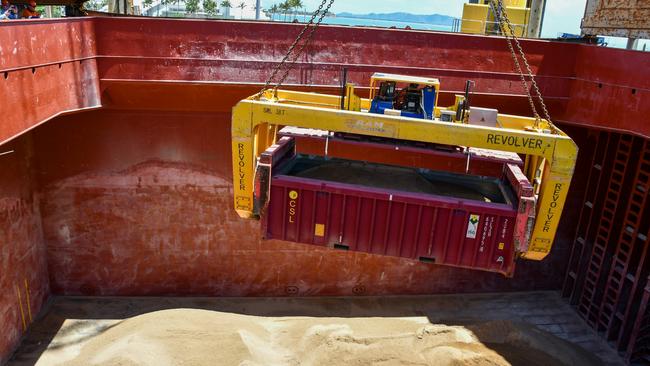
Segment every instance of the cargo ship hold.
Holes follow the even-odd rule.
[[[114,16],[18,21],[0,24],[0,290],[0,364],[7,362],[18,348],[16,363],[29,353],[49,312],[85,299],[103,307],[117,296],[131,299],[131,306],[146,306],[144,297],[169,297],[170,304],[182,297],[353,297],[368,298],[420,295],[478,296],[468,294],[489,293],[495,298],[526,295],[530,312],[538,293],[540,307],[557,300],[594,332],[595,345],[619,356],[613,362],[650,363],[650,252],[650,205],[647,199],[650,181],[650,53],[580,43],[529,39],[520,40],[554,123],[574,141],[579,150],[571,184],[551,252],[542,260],[516,259],[516,268],[477,270],[469,262],[451,267],[418,255],[392,255],[388,252],[409,250],[403,235],[400,248],[369,249],[309,244],[281,227],[281,222],[242,219],[233,206],[232,111],[238,102],[258,92],[304,25],[259,21],[170,19]],[[472,105],[495,108],[502,114],[530,116],[530,107],[503,37],[415,30],[320,25],[284,83],[283,89],[341,95],[342,71],[360,96],[368,97],[370,76],[378,72],[440,79],[439,105],[451,105],[472,79]],[[295,183],[297,177],[324,178],[323,163],[313,159],[284,171],[270,191]],[[329,147],[342,158],[369,161],[367,146],[377,142],[343,139]],[[293,131],[298,150],[323,149],[318,136]],[[339,168],[367,175],[369,166],[341,162]],[[347,177],[329,185],[336,194]],[[487,175],[478,157],[475,175]],[[414,146],[411,159],[427,159]],[[367,229],[357,220],[355,236]],[[272,199],[269,212],[281,212]],[[391,160],[391,151],[384,151],[383,162]],[[388,173],[398,180],[401,171]]]

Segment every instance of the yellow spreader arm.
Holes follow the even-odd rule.
[[[458,123],[452,123],[339,109],[340,96],[277,90],[277,99],[267,93],[268,99],[257,100],[252,97],[241,101],[234,107],[232,121],[232,137],[234,204],[237,212],[242,218],[255,218],[253,211],[253,183],[257,157],[275,141],[275,131],[284,126],[291,126],[430,143],[466,146],[519,153],[532,157],[543,170],[540,182],[536,219],[528,248],[521,256],[528,259],[541,260],[550,252],[569,188],[577,156],[577,146],[565,133],[543,121],[536,126],[535,119],[501,114],[497,118],[502,127],[487,127]],[[369,100],[363,99],[360,106],[368,105]],[[546,163],[540,165],[544,158]]]

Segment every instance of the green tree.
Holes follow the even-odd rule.
[[[152,6],[153,4],[153,0],[143,0],[143,10]]]
[[[85,9],[94,10],[100,10],[105,6],[108,4],[108,0],[92,0],[85,3],[84,6]]]
[[[199,4],[199,0],[185,0],[185,4],[186,12],[190,14],[194,14],[194,13],[198,12],[199,8],[200,8]]]
[[[212,16],[216,15],[218,11],[217,6],[217,2],[214,0],[203,0],[203,8],[206,13],[208,16]]]
[[[170,14],[169,5],[175,2],[177,0],[160,0],[160,5],[164,5],[164,11],[162,12],[163,16],[171,16]]]
[[[288,12],[290,11],[291,7],[290,3],[288,2],[291,0],[287,0],[281,3],[280,3],[279,7],[282,12],[284,15],[284,21],[288,20],[287,19]]]
[[[297,17],[297,10],[300,9],[304,7],[304,5],[301,0],[287,0],[288,4],[289,4],[290,8],[293,12],[294,16],[293,17],[295,20]]]
[[[246,9],[246,3],[243,1],[241,1],[237,6],[240,10],[240,19],[243,19],[243,11],[245,7]]]
[[[52,6],[52,16],[55,18],[65,17],[65,8],[60,6]]]
[[[296,8],[301,10],[303,14],[303,23],[305,20],[305,13],[304,9],[305,7],[304,3],[300,0],[294,0]]]
[[[232,8],[232,3],[228,0],[224,0],[220,2],[220,6],[223,7],[228,8]]]
[[[277,4],[273,4],[267,11],[268,15],[269,13],[270,15],[271,20],[275,20],[274,19],[275,14],[279,12],[279,8]]]

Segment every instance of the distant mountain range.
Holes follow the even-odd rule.
[[[444,15],[436,14],[427,15],[406,13],[402,12],[386,13],[379,13],[359,14],[343,12],[336,14],[337,17],[382,20],[404,22],[423,23],[445,25],[452,25],[453,23],[454,17]]]

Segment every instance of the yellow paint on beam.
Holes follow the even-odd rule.
[[[19,306],[22,322],[23,327],[23,331],[25,331],[27,330],[27,326],[25,316],[22,302],[21,293],[18,285],[15,285],[15,289],[17,294]]]
[[[31,309],[31,304],[29,290],[28,282],[26,278],[25,277],[24,281],[26,297],[26,301],[30,325],[33,321]]]

